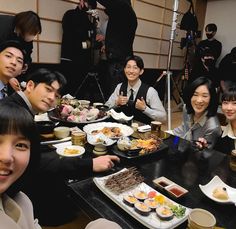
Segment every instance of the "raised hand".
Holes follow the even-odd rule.
[[[128,97],[123,95],[123,93],[122,91],[120,95],[119,95],[117,100],[116,101],[116,105],[119,106],[126,105],[128,101]]]
[[[146,109],[146,103],[143,97],[140,98],[142,99],[137,99],[135,106],[136,109],[143,111]]]

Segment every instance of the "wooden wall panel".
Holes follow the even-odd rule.
[[[42,20],[41,22],[44,29],[40,35],[39,36],[39,40],[42,41],[55,42],[59,42],[60,44],[62,37],[62,27],[60,22],[58,22]],[[46,32],[49,31],[50,31],[50,33]]]
[[[39,62],[42,63],[59,63],[60,61],[60,54],[61,46],[56,44],[44,43],[40,43],[39,46]]]
[[[36,11],[37,7],[37,0],[0,0],[0,9],[1,11],[5,11],[13,13],[17,13],[23,11],[29,10]]]
[[[157,6],[152,5],[148,4],[145,2],[135,1],[134,4],[134,9],[138,17],[141,18],[157,22],[162,22],[164,11],[164,9]]]
[[[160,40],[162,33],[162,25],[154,22],[146,21],[139,19],[138,22],[138,27],[136,31],[136,35],[141,35],[154,38],[159,38]]]
[[[57,20],[61,21],[64,14],[67,10],[72,9],[76,7],[76,4],[74,4],[69,2],[56,0],[39,0],[39,13],[40,17]]]
[[[137,37],[137,35],[134,42],[134,46],[133,46],[135,51],[139,51],[149,53],[158,53],[160,49],[160,44],[161,44],[160,40],[150,39],[142,37]]]

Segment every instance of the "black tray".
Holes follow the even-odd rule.
[[[147,153],[147,154],[140,155],[139,156],[138,151],[134,152],[130,151],[126,152],[128,151],[120,151],[117,146],[117,145],[112,146],[112,148],[111,149],[114,154],[120,157],[128,159],[137,158],[147,157],[147,156],[158,153],[161,151],[168,149],[168,146],[162,142],[159,149],[156,150],[152,152]]]
[[[80,122],[76,122],[68,121],[60,117],[60,116],[59,112],[57,108],[54,109],[49,111],[48,112],[48,116],[50,120],[57,122],[59,122],[64,125],[69,126],[82,125],[93,123],[94,123],[106,120],[107,119],[111,116],[107,115],[99,119],[94,120],[90,121]]]

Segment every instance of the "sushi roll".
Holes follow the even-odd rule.
[[[161,206],[157,208],[156,207],[156,212],[158,217],[163,220],[167,220],[165,221],[171,220],[174,216],[174,214],[171,209],[167,206]]]
[[[132,195],[125,195],[123,198],[123,202],[128,205],[130,206],[134,206],[134,204],[138,201],[137,198],[136,198]]]
[[[140,214],[144,216],[150,215],[149,214],[151,210],[150,207],[148,207],[145,203],[141,202],[136,202],[134,206],[136,211]]]

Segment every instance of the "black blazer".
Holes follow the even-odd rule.
[[[223,153],[230,155],[231,151],[235,149],[234,140],[235,139],[230,138],[227,136],[223,137],[225,138],[220,137],[218,138],[216,143],[214,147],[214,149]]]
[[[27,187],[25,186],[23,191],[29,196],[34,206],[35,217],[39,219],[41,225],[60,225],[69,222],[75,215],[75,211],[74,207],[67,198],[67,189],[65,183],[65,179],[84,179],[94,174],[92,168],[93,164],[92,159],[87,159],[63,157],[64,158],[59,157],[53,149],[47,148],[41,148],[40,153],[40,168],[37,176],[32,179],[32,183]],[[34,115],[31,112],[28,106],[19,94],[15,93],[10,96],[5,98],[0,101],[0,107],[2,103],[6,103],[11,102],[22,106],[29,111],[33,118]],[[60,209],[63,205],[63,211]]]

